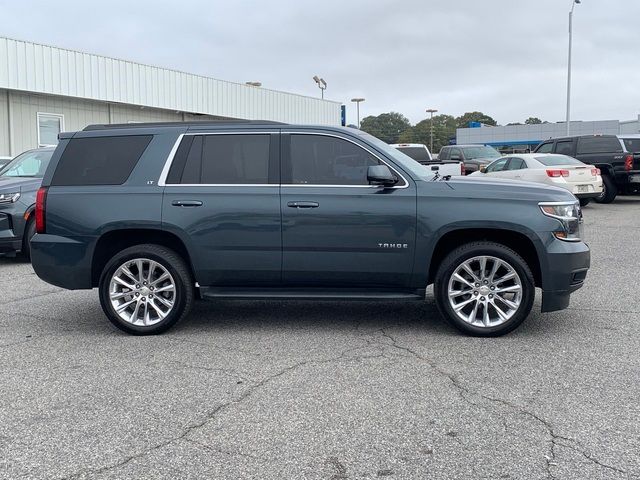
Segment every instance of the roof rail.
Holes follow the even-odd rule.
[[[171,127],[194,126],[205,126],[238,125],[287,125],[282,122],[263,120],[220,119],[220,120],[189,121],[181,122],[143,122],[112,124],[94,124],[86,126],[82,131],[89,131],[109,129],[147,128],[150,127]]]

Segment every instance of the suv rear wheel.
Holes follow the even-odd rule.
[[[607,204],[613,202],[617,195],[617,187],[613,179],[608,175],[602,175],[603,187],[603,192],[598,196],[593,199],[598,203]]]
[[[128,248],[115,255],[104,268],[99,283],[99,289],[101,305],[109,320],[117,327],[126,332],[137,335],[158,334],[167,330],[188,314],[194,299],[194,289],[191,273],[184,260],[175,252],[165,247],[151,244],[144,244]]]
[[[434,289],[437,306],[443,316],[455,327],[465,333],[477,336],[498,336],[506,334],[520,325],[531,311],[535,295],[535,287],[532,272],[522,257],[506,246],[492,242],[474,242],[462,246],[451,252],[442,262],[436,275]]]

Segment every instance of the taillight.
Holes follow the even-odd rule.
[[[591,170],[591,174],[592,176],[596,176],[601,175],[601,172],[599,168],[592,168]]]
[[[461,170],[460,174],[463,176],[465,175],[465,167],[463,162],[461,162],[460,166]]]
[[[36,200],[35,214],[36,222],[36,233],[41,234],[46,233],[45,214],[47,192],[48,188],[46,187],[42,187],[37,191]]]
[[[564,177],[568,177],[569,175],[569,171],[567,170],[548,169],[546,172],[548,176],[553,178]]]
[[[625,162],[624,167],[626,171],[631,171],[633,168],[633,156],[632,154],[628,154],[625,158]]]

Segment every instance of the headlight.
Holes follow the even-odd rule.
[[[15,203],[20,197],[20,193],[18,192],[14,192],[16,193],[0,193],[0,204],[13,203]]]
[[[582,237],[582,221],[583,223],[582,213],[578,202],[541,202],[539,205],[543,214],[558,220],[562,228],[553,232],[556,238],[560,240],[576,242],[581,241]]]

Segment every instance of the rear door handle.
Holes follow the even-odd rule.
[[[287,206],[291,208],[315,208],[319,207],[319,203],[317,202],[303,201],[292,201],[287,203]]]
[[[202,206],[203,202],[202,201],[192,200],[176,200],[172,201],[172,206],[187,207],[195,207]]]

